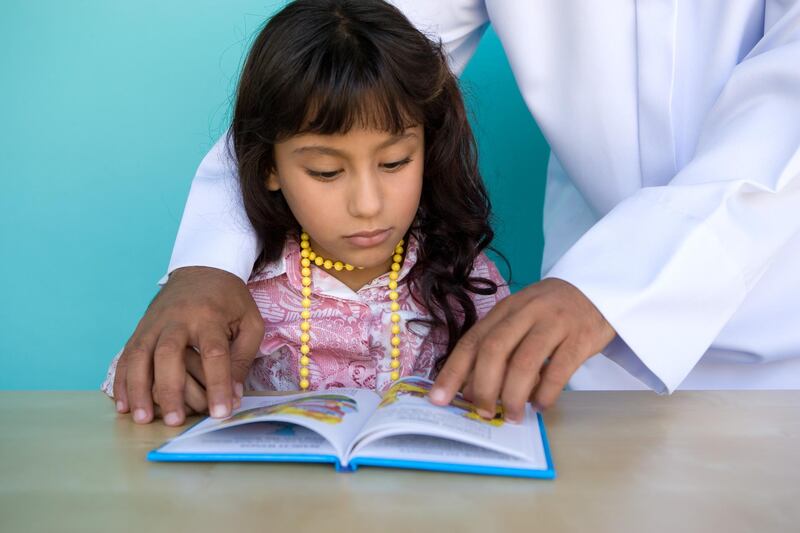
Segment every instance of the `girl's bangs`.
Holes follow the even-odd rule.
[[[309,133],[320,134],[345,134],[353,128],[361,128],[400,134],[410,127],[424,123],[423,110],[406,94],[396,85],[384,82],[368,83],[358,83],[354,80],[340,79],[330,83],[315,84],[301,116],[305,117],[297,134]]]

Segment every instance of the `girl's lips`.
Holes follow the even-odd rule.
[[[370,232],[363,232],[351,235],[345,237],[349,243],[358,247],[366,248],[376,246],[381,244],[389,237],[391,233],[390,229],[388,229]]]

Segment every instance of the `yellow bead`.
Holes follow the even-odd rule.
[[[314,263],[318,266],[322,266],[324,262],[324,260],[322,257],[318,256],[317,255],[314,259]]]
[[[309,298],[304,298],[301,302],[302,307],[307,308],[309,308],[311,304],[311,302]]]
[[[394,323],[396,323],[400,321],[400,317],[399,314],[395,313],[392,313],[391,317],[391,321]]]
[[[389,276],[390,280],[397,280],[399,276],[399,275],[397,272],[393,271],[389,273]]]
[[[342,262],[338,261],[336,262],[335,262],[333,266],[336,271],[340,271],[344,268],[344,264]]]
[[[397,246],[395,250],[395,253],[398,254],[398,255],[403,253],[404,249],[402,246]]]
[[[307,267],[303,267],[301,270],[301,275],[305,277],[310,277],[311,273],[311,272],[310,268]]]
[[[310,336],[309,334],[304,332],[304,333],[301,334],[300,339],[302,343],[308,343],[310,340]],[[302,348],[301,346],[301,350],[302,352]]]
[[[305,356],[302,356],[300,359],[300,364],[303,366],[307,366],[310,362],[310,361],[309,357]]]
[[[331,269],[333,264],[331,260],[325,260],[323,264],[323,265],[325,269]]]
[[[307,297],[311,295],[311,288],[308,286],[306,286],[302,288],[301,292],[304,297]]]
[[[388,285],[389,288],[393,290],[395,290],[396,289],[398,285],[396,281],[395,280],[391,280]]]
[[[301,253],[301,257],[303,258],[301,262],[303,261],[307,261],[308,256],[309,258],[310,253],[308,249],[302,249],[300,253]]]
[[[306,310],[302,310],[304,311],[301,311],[301,317],[306,320],[310,318],[310,311]]]
[[[397,336],[393,336],[391,340],[391,344],[395,347],[399,346],[401,342],[400,338]]]
[[[305,268],[310,266],[311,262],[310,261],[307,257],[307,255],[302,259],[301,260],[301,266]]]
[[[400,265],[397,263],[393,263],[391,266],[391,270],[395,272],[398,272],[400,269]]]
[[[302,344],[300,348],[300,350],[303,355],[307,355],[310,351],[310,349],[308,345],[306,344]],[[306,336],[308,335],[304,333],[303,335],[307,335]]]
[[[308,257],[311,261],[315,261],[316,257],[317,257],[316,253],[309,249],[309,252]]]
[[[353,271],[355,267],[354,266],[349,264],[345,264],[345,269],[348,271]]]
[[[309,374],[309,369],[304,367],[300,369],[300,375],[301,377],[306,378]]]
[[[396,335],[400,333],[400,327],[396,324],[392,326],[391,330],[392,334]]]
[[[392,369],[396,369],[400,367],[400,361],[396,359],[393,359],[390,364]]]
[[[301,284],[306,287],[310,286],[311,284],[311,278],[309,277],[303,277],[301,280]]]
[[[301,232],[301,240],[306,241],[309,239],[309,235],[305,232],[303,232],[305,231]]]
[[[399,302],[393,301],[390,306],[391,311],[398,311],[400,308]]]
[[[302,379],[300,382],[300,386],[302,390],[308,389],[309,385],[309,381],[306,379]]]
[[[302,240],[300,244],[300,245],[302,249],[306,249],[310,247],[310,245],[308,241],[306,240]]]
[[[393,261],[397,263],[401,263],[403,258],[402,257],[401,255],[397,254],[393,256]]]
[[[399,379],[399,373],[395,371],[394,370],[391,374],[391,380],[394,380],[392,381]]]
[[[389,296],[390,300],[394,301],[398,299],[399,296],[397,292],[393,291],[389,293]]]
[[[400,352],[399,348],[392,348],[391,353],[392,357],[395,358],[400,356]]]
[[[300,327],[301,331],[306,332],[310,330],[310,323],[307,321],[305,320],[301,322]]]
[[[405,242],[402,238],[397,245],[398,246],[402,246]]]

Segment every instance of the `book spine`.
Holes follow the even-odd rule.
[[[338,459],[335,464],[335,468],[337,472],[342,472],[349,473],[356,472],[357,466],[353,464],[343,465]]]

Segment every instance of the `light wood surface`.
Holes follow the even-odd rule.
[[[0,532],[25,531],[193,531],[337,531],[470,532],[521,531],[747,532],[800,531],[800,391],[740,392],[679,392],[668,398],[645,392],[567,392],[545,417],[558,478],[552,481],[364,468],[353,474],[337,473],[329,465],[262,464],[159,464],[146,462],[145,453],[179,431],[157,423],[140,427],[114,413],[111,402],[98,392],[0,392]]]

